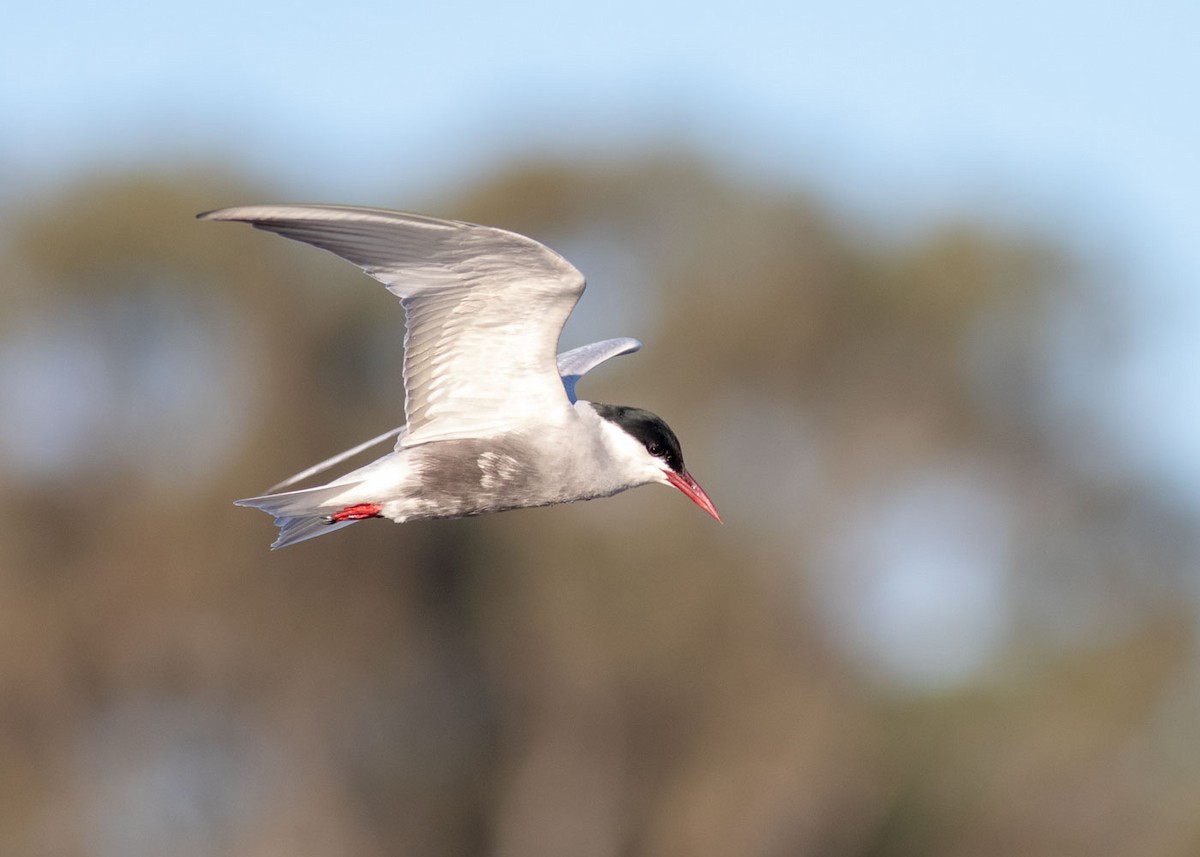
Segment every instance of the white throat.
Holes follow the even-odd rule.
[[[594,440],[595,445],[592,451],[596,464],[606,472],[606,482],[611,483],[611,493],[650,483],[668,484],[665,474],[665,464],[647,452],[645,446],[616,424],[599,416],[589,402],[581,400],[574,405]]]

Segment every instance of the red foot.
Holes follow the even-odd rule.
[[[365,503],[347,507],[326,517],[329,523],[363,520],[376,517],[380,517],[381,505],[373,503]]]

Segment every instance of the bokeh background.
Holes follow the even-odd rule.
[[[790,855],[1191,855],[1200,853],[1200,695],[1197,642],[1200,494],[1200,111],[1200,6],[1190,2],[828,3],[312,3],[65,3],[7,9],[0,72],[0,854],[93,856],[413,855],[767,857]],[[599,502],[454,522],[364,525],[272,554],[270,519],[230,503],[397,423],[402,408],[400,309],[383,289],[332,256],[247,229],[191,219],[208,208],[273,200],[377,204],[500,225],[539,237],[575,261],[592,284],[562,344],[632,334],[647,347],[588,376],[582,396],[655,409],[681,434],[689,464],[726,517],[721,527],[671,491],[650,487]]]

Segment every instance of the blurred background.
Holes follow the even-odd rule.
[[[1196,626],[1200,595],[1200,249],[1197,7],[1194,3],[930,2],[505,4],[128,3],[105,7],[69,0],[8,10],[0,64],[0,847],[2,855],[362,855],[783,857],[787,855],[1189,855],[1200,853],[1200,694]],[[578,264],[592,285],[562,338],[564,348],[607,336],[637,335],[646,349],[594,372],[580,389],[584,398],[649,407],[669,421],[726,521],[720,527],[676,493],[649,487],[595,503],[399,527],[376,521],[271,554],[271,520],[230,503],[397,423],[402,411],[400,307],[381,287],[329,255],[245,228],[192,220],[206,208],[271,201],[368,203],[499,225],[538,237]]]

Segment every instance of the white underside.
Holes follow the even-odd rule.
[[[650,482],[666,482],[662,464],[648,455],[643,447],[623,430],[599,416],[586,400],[566,408],[557,423],[539,423],[536,433],[512,432],[492,437],[443,441],[397,448],[378,459],[320,486],[237,501],[271,513],[282,530],[276,547],[321,535],[340,526],[321,523],[321,519],[359,504],[379,504],[381,516],[397,522],[421,519],[460,517],[508,509],[549,505],[604,497]]]

